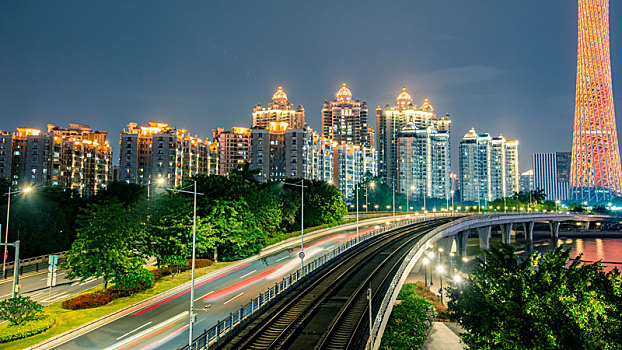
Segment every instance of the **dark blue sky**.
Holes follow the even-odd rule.
[[[576,63],[577,3],[569,0],[481,1],[447,0],[425,1],[149,1],[0,1],[0,129],[11,130],[21,126],[45,128],[46,122],[64,125],[70,122],[87,123],[96,129],[109,130],[109,140],[118,147],[119,131],[129,122],[163,121],[187,129],[201,137],[211,137],[211,128],[250,124],[253,104],[268,102],[277,85],[283,85],[292,103],[305,105],[307,122],[318,130],[322,101],[333,97],[342,82],[346,80],[355,97],[369,102],[371,122],[375,126],[375,106],[392,103],[402,86],[406,86],[418,105],[427,96],[439,115],[448,112],[452,115],[453,169],[457,170],[456,150],[461,137],[471,128],[520,140],[520,170],[530,169],[532,152],[570,150],[574,107]],[[615,90],[622,82],[622,69],[616,64],[622,57],[622,5],[612,1],[610,11],[614,95],[618,106],[622,106],[622,91]]]

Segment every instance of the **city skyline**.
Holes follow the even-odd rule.
[[[270,24],[258,26],[273,7],[247,3],[243,12],[229,12],[232,5],[227,3],[189,4],[174,7],[156,3],[152,6],[108,4],[104,7],[77,3],[71,10],[47,4],[1,4],[0,11],[5,34],[0,40],[5,55],[0,59],[0,114],[4,122],[2,128],[10,131],[20,127],[42,127],[49,122],[62,125],[72,122],[88,124],[116,135],[130,121],[139,122],[159,121],[198,131],[200,137],[209,137],[211,128],[249,125],[250,108],[259,102],[265,103],[279,84],[296,103],[305,106],[307,122],[316,130],[320,130],[322,103],[344,80],[361,100],[367,100],[370,109],[394,100],[394,92],[404,85],[417,101],[428,97],[440,115],[451,113],[454,131],[461,134],[473,127],[521,141],[520,170],[529,169],[531,153],[569,150],[571,143],[576,51],[576,3],[539,4],[537,12],[518,4],[487,3],[478,8],[452,1],[432,4],[367,4],[353,7],[350,3],[338,4],[331,16],[321,16],[325,7],[322,3],[293,5],[277,3],[284,14]],[[615,24],[621,10],[614,2],[611,6],[613,84],[620,80],[615,62],[619,52]],[[335,14],[348,12],[353,16],[368,18],[370,24],[351,26],[333,20]],[[277,55],[267,45],[276,37],[287,50]],[[33,31],[27,24],[36,19],[49,31]],[[392,26],[371,24],[376,15],[381,19],[392,18]],[[409,13],[426,13],[414,24],[405,21]],[[530,28],[515,34],[515,27],[530,18]],[[451,150],[455,159],[458,142],[454,138]],[[472,28],[470,21],[480,21],[483,25]],[[140,21],[132,16],[139,13],[145,17]],[[549,132],[553,127],[560,131],[551,136]],[[145,23],[161,23],[154,29]],[[111,141],[117,155],[118,143]],[[170,53],[160,49],[171,45]],[[301,10],[306,14],[302,19],[298,14]],[[336,54],[324,55],[327,49]],[[311,27],[312,35],[304,34]],[[542,81],[545,72],[550,78]]]

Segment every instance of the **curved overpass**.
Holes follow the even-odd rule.
[[[408,275],[425,251],[432,243],[436,243],[448,251],[456,241],[459,255],[466,255],[466,244],[472,230],[478,235],[481,249],[489,249],[489,241],[494,228],[499,227],[503,243],[511,243],[511,232],[514,227],[517,235],[520,229],[527,240],[533,241],[533,227],[536,222],[548,223],[551,237],[558,237],[560,223],[570,221],[582,223],[588,228],[590,222],[601,221],[611,218],[606,215],[564,214],[554,213],[530,213],[528,214],[495,214],[479,215],[464,217],[439,226],[423,236],[411,250],[402,263],[381,303],[380,308],[374,320],[370,341],[373,349],[378,349],[393,306],[401,288]]]

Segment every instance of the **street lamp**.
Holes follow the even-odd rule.
[[[426,287],[427,285],[427,264],[429,263],[429,259],[425,257],[422,260],[424,267],[424,280]]]
[[[462,277],[458,274],[455,274],[453,278],[454,282],[459,283],[462,281]]]
[[[430,286],[434,285],[433,284],[433,275],[432,270],[431,268],[430,277]],[[434,258],[434,254],[431,250],[428,254],[428,259],[429,257],[430,261]]]
[[[440,282],[440,286],[439,291],[440,295],[441,303],[443,303],[443,290],[442,275],[444,271],[444,266],[442,265],[438,265],[437,267],[437,271],[439,275]]]
[[[454,192],[452,189],[450,192],[451,196],[452,204],[451,208],[453,214],[454,212]]]
[[[300,180],[300,184],[286,183],[283,184],[302,188],[301,189],[301,249],[299,255],[301,262],[301,277],[303,273],[304,263],[304,188],[307,186],[304,186],[304,180]],[[358,234],[358,206],[357,208],[357,236]],[[358,200],[358,195],[357,198]]]
[[[196,217],[197,199],[197,195],[205,195],[202,193],[197,193],[197,184],[196,180],[193,180],[193,191],[188,191],[181,189],[168,189],[169,191],[183,193],[188,193],[193,194],[193,226],[192,249],[192,266],[191,281],[190,298],[189,331],[189,348],[192,348],[193,338],[193,323],[195,322],[194,305],[195,274],[196,246]]]
[[[557,200],[555,201],[556,205],[556,211],[560,210],[559,209],[559,207],[558,209],[559,205],[561,202],[560,200]]]
[[[29,186],[24,188],[21,190],[12,191],[9,185],[9,189],[6,194],[8,199],[7,204],[6,222],[5,239],[3,243],[8,244],[9,222],[10,213],[11,195],[14,195],[22,193],[28,193],[32,191],[32,187]],[[6,262],[8,254],[8,246],[6,245],[4,247],[4,252],[2,272],[2,278],[4,279],[6,276]]]
[[[162,185],[164,182],[164,178],[159,177],[157,181],[154,183],[151,182],[151,176],[149,176],[149,178],[147,188],[147,199],[151,198],[150,197],[150,187],[153,185],[157,186],[158,185]]]

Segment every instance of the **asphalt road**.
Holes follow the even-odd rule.
[[[56,349],[104,349],[108,350],[129,349],[176,349],[188,343],[188,315],[190,289],[186,289],[170,292],[166,296],[148,304],[139,305],[127,311],[124,316],[103,326],[56,347]],[[239,309],[244,304],[300,267],[297,247],[277,252],[271,255],[258,258],[243,265],[234,265],[216,275],[208,275],[197,280],[195,286],[195,310],[197,310],[197,321],[194,326],[194,335],[196,336]],[[327,235],[305,244],[306,261],[310,261],[331,250],[355,234],[355,230],[350,229]],[[376,224],[361,224],[360,231],[373,229]]]
[[[88,279],[82,283],[75,279],[73,280],[67,279],[65,271],[58,271],[57,280],[57,285],[51,289],[47,286],[47,269],[42,272],[33,274],[26,276],[20,277],[20,295],[28,296],[46,306],[92,288],[102,283],[102,279]],[[0,300],[8,298],[12,295],[13,281],[11,278],[10,280],[4,280],[0,282]]]

